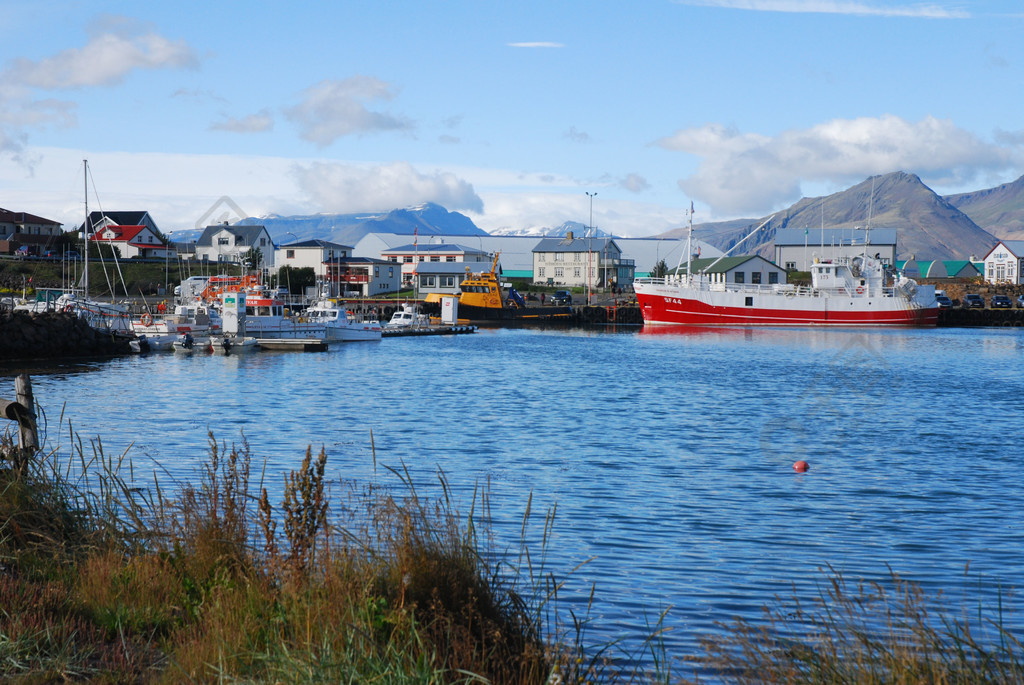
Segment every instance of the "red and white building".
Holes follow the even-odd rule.
[[[149,228],[145,226],[130,226],[108,225],[97,230],[90,238],[91,244],[116,247],[121,258],[165,258],[173,255],[170,248]]]

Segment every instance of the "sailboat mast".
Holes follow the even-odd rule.
[[[83,160],[84,194],[85,221],[83,225],[84,243],[84,269],[83,280],[84,300],[88,301],[89,295],[89,232],[88,187],[88,165],[87,160]]]

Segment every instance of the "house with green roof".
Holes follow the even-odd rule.
[[[786,271],[772,262],[758,255],[742,255],[722,258],[700,258],[692,260],[690,264],[695,275],[703,274],[713,283],[746,284],[786,284]],[[685,262],[676,269],[671,269],[670,273],[684,276],[687,272],[687,265]]]

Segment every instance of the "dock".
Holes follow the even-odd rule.
[[[390,328],[385,325],[382,330],[382,337],[386,338],[391,337],[425,336],[432,335],[450,335],[474,333],[478,328],[473,325],[461,325],[437,325],[415,326],[403,326]]]
[[[261,338],[256,340],[258,346],[263,350],[278,351],[299,351],[303,352],[324,351],[328,349],[328,344],[325,340],[317,338],[272,339],[268,338]]]

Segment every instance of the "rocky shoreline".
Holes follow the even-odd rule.
[[[0,314],[0,361],[28,359],[49,359],[79,357],[112,356],[129,354],[131,350],[127,339],[95,330],[84,321],[71,314],[60,312],[31,313],[20,311],[5,311]]]

